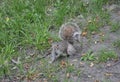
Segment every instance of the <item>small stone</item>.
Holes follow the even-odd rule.
[[[93,30],[92,35],[95,35],[97,33],[94,31]]]
[[[92,61],[90,64],[90,67],[93,67],[94,65],[94,63]]]
[[[74,58],[73,62],[77,62],[79,60],[75,59]]]
[[[70,78],[70,73],[67,73],[66,76],[68,78]]]
[[[90,78],[93,76],[89,75],[87,76]]]

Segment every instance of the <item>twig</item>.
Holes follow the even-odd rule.
[[[45,55],[37,59],[38,60],[42,59],[46,57],[51,54],[51,48],[47,50],[47,53],[43,54]]]
[[[115,66],[120,63],[120,56],[118,61],[119,62],[117,62],[114,64],[110,66],[105,67],[107,68],[109,67],[110,68],[114,66]]]
[[[8,74],[6,74],[6,70],[5,69],[3,70],[4,74],[4,80],[5,78],[6,80],[7,76],[10,81],[11,82],[12,82],[12,80]]]
[[[120,61],[117,62],[111,66],[114,66],[120,63]]]

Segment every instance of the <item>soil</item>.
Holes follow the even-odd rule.
[[[76,58],[77,61],[75,63],[73,59],[69,59],[69,62],[73,63],[73,64],[78,66],[75,66],[83,72],[81,73],[80,77],[75,76],[71,78],[73,79],[73,82],[120,82],[120,60],[116,61],[119,63],[117,63],[113,61],[109,61],[105,63],[96,64],[92,67],[90,67],[90,64],[86,63],[81,67],[80,64],[79,58]],[[87,51],[92,50],[94,54],[100,53],[99,52],[100,50],[105,49],[110,50],[114,50],[118,55],[120,58],[120,50],[117,48],[113,47],[113,42],[120,39],[120,28],[119,30],[115,32],[111,32],[110,28],[112,27],[107,25],[105,26],[100,28],[101,33],[104,35],[104,41],[102,42],[100,42],[101,37],[100,34],[95,34],[91,36],[91,41],[89,41],[85,38],[83,38],[83,43],[84,41],[83,48],[83,53]],[[120,4],[119,6],[115,4],[111,4],[113,5],[107,6],[107,10],[108,8],[110,12],[109,12],[111,16],[111,21],[115,23],[116,23],[120,22]],[[110,64],[113,64],[109,67],[110,66],[106,66]],[[78,19],[77,20],[78,22]]]
[[[63,70],[56,73],[56,75],[58,75],[60,76],[57,82],[120,82],[120,60],[116,61],[118,62],[112,61],[108,61],[105,63],[94,64],[93,66],[89,66],[94,62],[90,61],[89,62],[81,61],[79,56],[75,56],[73,57],[68,57],[67,59],[69,63],[73,64],[76,70],[80,70],[80,74],[79,76],[74,74],[75,73],[70,73],[69,80],[67,81],[65,81],[64,77],[66,76]],[[82,50],[81,54],[83,54],[91,50],[93,51],[93,54],[98,55],[99,51],[103,49],[112,50],[114,50],[118,55],[120,58],[120,50],[118,48],[114,47],[113,47],[112,43],[117,40],[120,39],[120,28],[119,30],[115,32],[111,32],[110,28],[112,27],[108,25],[107,25],[100,28],[100,33],[98,33],[91,35],[91,39],[88,39],[85,37],[82,38],[83,43]],[[108,9],[111,17],[111,22],[120,22],[120,5],[113,4],[104,8]],[[74,22],[78,23],[81,22],[84,27],[85,22],[86,21],[82,19],[81,20],[79,16],[78,18],[74,19]],[[37,52],[32,49],[28,49],[27,48],[26,53],[31,54],[31,56],[34,56],[34,52],[35,53]],[[31,82],[47,82],[44,78],[44,81],[40,81],[41,79],[41,78],[38,79],[33,81],[28,81]],[[7,82],[10,80],[6,79],[6,81],[4,78],[3,82]],[[23,81],[19,81],[22,82],[28,82],[25,78]],[[100,41],[102,37],[104,37],[104,41]],[[37,68],[38,63],[33,66],[33,67],[36,66]],[[16,81],[12,81],[14,82],[18,82],[17,79]],[[65,60],[65,58],[61,59],[64,60]],[[111,64],[110,68],[109,65],[109,64]],[[59,60],[55,62],[57,63]],[[37,53],[39,53],[38,50]],[[113,65],[115,66],[112,66]]]
[[[68,58],[68,62],[72,63],[76,68],[76,69],[80,69],[81,71],[81,72],[80,76],[72,75],[72,73],[70,78],[72,82],[120,82],[120,60],[116,61],[118,62],[112,61],[107,61],[106,63],[102,63],[96,64],[92,67],[90,67],[90,63],[94,63],[92,62],[87,63],[80,61],[80,57],[75,57],[71,58]],[[107,25],[100,28],[100,30],[101,34],[95,34],[91,35],[91,39],[89,41],[87,38],[83,37],[83,39],[82,54],[90,50],[92,50],[94,54],[98,55],[97,53],[103,49],[112,50],[114,50],[118,55],[120,58],[120,50],[118,48],[114,47],[113,46],[113,42],[120,39],[120,28],[119,30],[115,32],[111,32],[111,26]],[[120,22],[120,6],[116,5],[117,4],[112,4],[112,5],[105,7],[109,10],[111,21],[111,22],[118,23]],[[74,21],[74,22],[79,23],[79,22],[83,22],[84,25],[85,21],[86,20],[81,20],[78,18],[77,17]],[[61,78],[65,76],[66,75],[61,75],[60,80],[60,82],[64,82],[64,79]],[[102,36],[104,36],[104,41],[100,41]],[[111,66],[110,67],[107,65],[111,64]],[[80,64],[83,63],[82,65]]]

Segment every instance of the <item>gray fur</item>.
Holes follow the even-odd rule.
[[[51,59],[50,63],[54,62],[55,60],[61,56],[62,56],[66,55],[64,56],[70,55],[74,55],[76,52],[75,48],[69,43],[66,41],[59,41],[61,42],[56,42],[52,44],[52,50],[51,55]]]

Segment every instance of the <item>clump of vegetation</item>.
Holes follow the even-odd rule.
[[[118,58],[118,56],[114,51],[106,50],[101,50],[99,54],[98,61],[99,62],[107,62],[109,60],[114,60]]]
[[[112,23],[111,27],[112,25],[111,30],[111,32],[115,32],[119,30],[120,28],[120,23]]]
[[[108,23],[109,23],[110,16],[109,16],[108,12],[104,11],[102,7],[104,4],[108,3],[108,0],[103,0],[99,1],[97,0],[94,0],[90,1],[90,3],[88,5],[89,8],[87,8],[87,12],[88,12],[87,14],[89,14],[89,17],[88,15],[89,19],[87,19],[88,23],[87,22],[87,27],[88,31],[92,32],[95,31],[99,31],[99,28],[104,25]],[[93,14],[90,14],[88,13],[92,13]]]
[[[80,59],[84,61],[94,61],[96,59],[92,51],[89,51],[89,52],[82,56]]]
[[[113,46],[120,48],[120,40],[116,40],[113,44]]]

